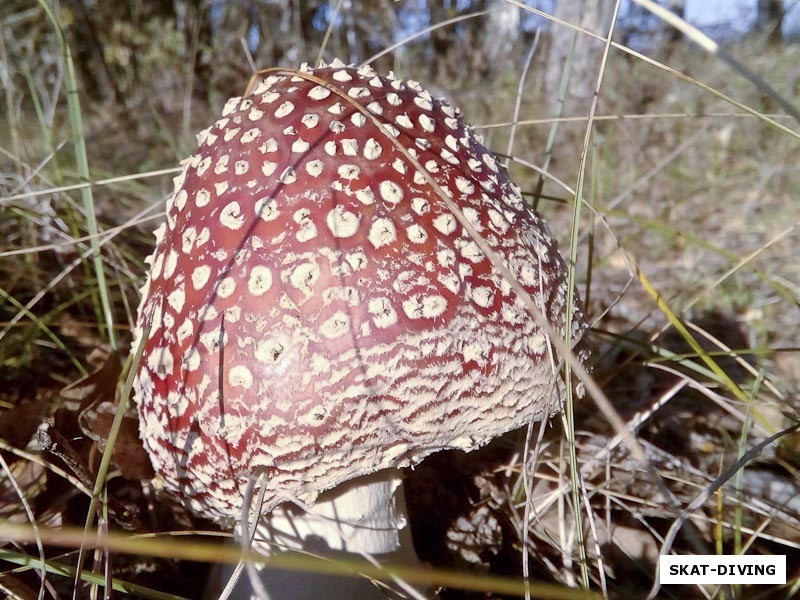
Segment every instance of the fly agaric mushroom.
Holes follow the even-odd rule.
[[[567,307],[566,268],[541,218],[527,208],[517,186],[456,109],[422,89],[419,84],[336,62],[313,69],[275,70],[245,96],[229,99],[218,122],[199,135],[197,152],[187,159],[159,228],[139,311],[135,348],[146,323],[151,325],[134,388],[143,442],[167,489],[179,495],[193,511],[218,519],[236,519],[241,513],[248,481],[260,472],[264,515],[293,499],[312,506],[322,492],[372,474],[382,511],[396,509],[389,498],[398,488],[397,468],[413,466],[432,453],[446,449],[474,450],[503,433],[559,411],[562,382],[549,358],[549,338],[442,198],[443,191],[536,303],[557,332],[564,333]],[[572,342],[581,337],[586,325],[578,308],[572,316]],[[367,519],[374,530],[403,519],[392,514]],[[397,533],[390,534],[368,550],[396,546]]]

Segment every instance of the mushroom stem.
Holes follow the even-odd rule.
[[[301,507],[297,502],[283,504],[261,519],[251,548],[264,554],[273,555],[277,552],[296,553],[300,563],[304,553],[331,559],[367,559],[377,565],[412,567],[418,565],[408,525],[400,470],[390,469],[353,480],[321,495],[313,506]],[[407,597],[424,598],[426,594],[395,577],[394,582],[382,587],[365,578],[332,575],[268,567],[260,570],[260,578],[271,598],[309,599],[313,598],[381,600],[400,596],[389,588],[402,589]],[[252,587],[247,577],[242,577],[234,597],[253,597],[253,590],[242,587]]]
[[[325,547],[330,550],[355,553],[382,554],[393,553],[401,548],[401,531],[405,530],[407,524],[400,472],[394,468],[349,481],[320,496],[313,506],[300,506],[291,502],[278,507],[262,520],[257,531],[257,543],[267,544],[272,548],[308,551],[310,546]]]

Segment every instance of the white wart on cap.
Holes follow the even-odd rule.
[[[328,67],[269,75],[249,96],[229,99],[219,120],[199,136],[199,150],[187,160],[167,209],[166,223],[159,228],[140,307],[136,347],[144,323],[152,322],[135,388],[142,437],[157,472],[195,510],[215,518],[238,517],[248,477],[256,471],[266,472],[264,513],[291,497],[312,503],[320,492],[353,478],[387,468],[412,465],[442,448],[473,449],[533,419],[544,419],[559,409],[559,382],[548,355],[548,341],[511,290],[430,185],[394,144],[398,141],[439,184],[534,299],[557,330],[563,330],[567,294],[565,266],[542,220],[529,210],[505,170],[454,109],[419,86],[334,62]],[[578,338],[586,327],[579,311],[575,313],[573,337]]]

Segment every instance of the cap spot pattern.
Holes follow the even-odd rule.
[[[347,211],[342,205],[338,205],[328,213],[326,220],[327,224],[334,237],[339,238],[348,238],[354,236],[358,228],[360,221],[360,217],[354,213]]]
[[[210,276],[211,270],[208,265],[200,265],[193,270],[191,277],[193,286],[195,290],[200,290],[208,283]]]
[[[283,103],[275,110],[274,115],[277,118],[283,118],[289,115],[295,108],[293,102],[287,101]]]
[[[447,100],[435,99],[417,83],[336,62],[313,69],[271,72],[247,97],[228,100],[218,121],[197,136],[198,150],[184,162],[167,205],[165,221],[157,230],[133,342],[137,347],[144,323],[153,323],[134,385],[144,442],[166,487],[184,498],[189,508],[212,518],[237,518],[252,469],[269,467],[263,509],[270,510],[287,496],[313,503],[318,493],[338,482],[385,468],[412,465],[439,448],[473,449],[504,431],[552,414],[559,406],[557,381],[546,358],[549,342],[511,289],[438,194],[440,189],[513,273],[563,336],[567,271],[541,220],[529,210],[505,169]],[[571,335],[576,339],[585,328],[578,308]]]
[[[255,296],[260,296],[269,291],[272,286],[272,272],[266,265],[255,265],[250,271],[248,279],[248,292]]]

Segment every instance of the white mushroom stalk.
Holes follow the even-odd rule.
[[[139,323],[152,322],[135,388],[143,442],[163,483],[195,512],[220,520],[237,520],[249,478],[261,473],[267,541],[307,550],[311,540],[333,551],[387,555],[400,547],[405,521],[396,469],[415,465],[431,453],[446,449],[474,450],[503,433],[559,411],[562,382],[547,359],[550,341],[430,183],[434,180],[562,334],[567,314],[566,268],[542,220],[524,204],[519,188],[454,107],[424,91],[418,83],[334,63],[269,74],[247,96],[229,99],[219,120],[200,135],[198,151],[185,161],[156,242],[139,312]],[[577,340],[586,328],[579,306],[574,308],[572,338]],[[288,501],[319,507],[306,517]],[[344,486],[371,475],[370,484]]]
[[[375,474],[349,481],[326,493],[322,493],[313,506],[281,505],[272,511],[258,530],[258,540],[275,548],[310,551],[308,539],[313,538],[313,545],[339,552],[360,552],[372,555],[392,554],[401,548],[401,533],[407,526],[400,471],[388,468]]]

